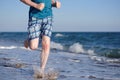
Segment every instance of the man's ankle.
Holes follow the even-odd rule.
[[[44,68],[40,68],[40,70],[43,74],[44,72]]]

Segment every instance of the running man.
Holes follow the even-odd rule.
[[[27,49],[28,47],[32,50],[34,50],[38,48],[39,40],[41,39],[42,48],[41,57],[40,71],[41,79],[44,75],[44,71],[48,58],[50,51],[50,38],[52,34],[52,19],[53,15],[52,11],[52,7],[60,8],[61,7],[61,3],[59,1],[51,0],[20,0],[24,3],[29,6],[30,6],[29,15],[28,30],[28,38],[29,39],[25,40],[24,45]]]

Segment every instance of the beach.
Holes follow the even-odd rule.
[[[104,34],[104,36],[98,35],[97,38],[100,37],[100,39],[102,38],[101,44],[100,42],[100,40],[95,42],[91,42],[94,41],[93,36],[92,37],[90,40],[87,35],[87,38],[84,38],[85,34],[82,33],[82,38],[80,33],[73,33],[75,34],[79,34],[79,36],[77,35],[72,35],[73,36],[75,40],[79,40],[78,41],[73,41],[73,39],[65,40],[68,39],[68,35],[71,35],[69,32],[68,34],[64,33],[54,33],[51,42],[51,50],[47,64],[46,69],[46,74],[49,70],[53,70],[58,72],[59,74],[57,80],[120,80],[120,62],[119,53],[120,49],[119,42],[119,34],[117,37],[118,39],[116,39],[115,35],[113,38],[109,38],[108,40],[113,39],[110,41],[115,40],[115,42],[111,42],[111,44],[107,44],[107,40],[105,43],[106,38]],[[0,76],[0,80],[40,80],[35,78],[34,77],[34,71],[33,67],[35,66],[39,67],[40,63],[40,58],[41,46],[38,47],[40,48],[34,51],[33,51],[29,49],[25,49],[23,45],[23,42],[25,38],[26,34],[27,33],[0,33]],[[104,56],[102,51],[110,52],[109,51],[109,50],[110,49],[113,50],[110,54],[106,53]],[[101,47],[102,42],[103,44],[104,42],[104,46],[102,45],[103,48],[102,49],[98,47],[99,43]],[[101,52],[102,55],[99,55],[100,53],[96,54],[97,50],[99,52]],[[116,49],[116,52],[114,56],[113,54],[111,58],[111,55],[115,51]],[[88,41],[88,43],[83,42],[85,41]],[[93,45],[92,43],[94,43],[94,47]],[[88,46],[92,46],[91,48]],[[73,43],[69,42],[72,41]],[[81,39],[81,42],[79,41]],[[17,36],[16,38],[14,37]],[[108,49],[105,48],[110,48]],[[116,56],[117,54],[117,58]]]

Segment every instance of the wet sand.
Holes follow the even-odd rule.
[[[82,54],[78,54],[66,52],[53,50],[54,51],[51,51],[48,62],[46,68],[46,73],[48,73],[50,69],[51,70],[57,71],[59,74],[57,80],[120,80],[120,64],[118,63],[113,63],[101,62],[94,60],[91,59],[89,55]],[[39,60],[40,51],[38,50],[35,51],[27,50],[23,48],[16,48],[12,49],[8,49],[10,50],[2,49],[0,51],[0,80],[42,80],[37,78],[36,78],[32,75],[34,75],[34,71],[33,66],[39,66],[40,64],[40,58]],[[49,78],[48,80],[50,80]]]

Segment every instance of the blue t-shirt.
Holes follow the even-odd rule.
[[[41,11],[33,7],[30,7],[29,14],[29,18],[33,17],[41,19],[51,16],[50,17],[54,14],[52,14],[52,9],[51,0],[30,0],[32,1],[39,4],[40,3],[44,3],[45,5],[44,9]]]

